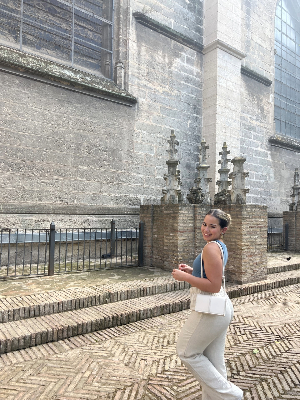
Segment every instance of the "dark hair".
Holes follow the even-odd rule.
[[[231,221],[231,216],[223,211],[219,209],[212,209],[205,215],[211,215],[219,220],[220,227],[223,228],[224,228],[229,226]]]

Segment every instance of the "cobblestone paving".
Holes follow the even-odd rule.
[[[67,339],[1,355],[0,360],[1,375],[0,390],[0,399],[11,400],[35,399],[56,400],[105,400],[150,400],[154,399],[171,400],[201,400],[201,388],[181,363],[176,354],[175,348],[178,333],[187,316],[188,310],[166,315]],[[237,298],[232,300],[235,308],[234,320],[230,326],[226,348],[226,355],[229,379],[245,390],[245,400],[277,400],[300,399],[300,284],[297,284]]]
[[[50,277],[46,276],[41,278],[26,278],[10,280],[0,280],[0,299],[18,295],[23,296],[41,293],[45,293],[54,290],[63,290],[81,287],[86,287],[116,284],[126,281],[149,279],[160,277],[170,277],[170,271],[166,271],[153,267],[137,268],[139,267],[133,267],[129,268],[121,268],[91,272],[84,272],[80,273],[55,275]],[[300,265],[300,254],[296,253],[285,252],[283,253],[267,253],[267,264],[268,268],[280,267],[284,266],[288,267],[298,263]]]

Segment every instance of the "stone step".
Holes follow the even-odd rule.
[[[277,266],[269,266],[267,269],[267,274],[269,275],[278,273],[283,272],[298,270],[300,269],[300,263],[291,263],[293,264],[289,264]]]
[[[161,278],[139,280],[99,286],[68,289],[57,291],[52,291],[19,297],[9,297],[0,299],[0,353],[6,353],[95,331],[126,324],[148,318],[180,311],[189,308],[189,285],[184,282],[174,281],[172,277],[159,277]],[[241,285],[227,285],[227,292],[230,298],[253,294],[289,285],[300,283],[300,270],[295,270],[270,275],[264,281]]]
[[[177,312],[189,307],[189,296],[186,282],[175,282],[172,278],[157,278],[140,281],[133,281],[96,287],[78,288],[59,291],[54,291],[27,296],[1,299],[0,353],[8,352],[95,331],[104,329],[168,313]],[[227,291],[230,298],[251,294],[300,282],[300,271],[294,271],[294,276],[290,276],[292,272],[274,274],[270,280],[244,285],[227,287]],[[5,304],[7,309],[3,310]]]
[[[0,323],[3,323],[69,311],[136,298],[175,291],[188,289],[189,285],[185,282],[177,282],[171,277],[160,277],[158,278],[146,279],[99,286],[84,287],[44,292],[25,296],[17,296],[7,297],[0,299]],[[227,284],[227,291],[230,298],[238,297],[288,285],[295,284],[300,282],[300,273],[299,264],[289,266],[270,268],[267,280],[241,285],[235,285]]]
[[[23,296],[10,296],[0,299],[0,323],[3,323],[70,311],[131,299],[180,290],[184,290],[189,288],[188,284],[184,282],[177,282],[170,276],[124,282],[98,286],[81,287],[61,290],[55,290]],[[300,269],[288,267],[290,268],[284,272],[277,272],[283,269],[276,266],[275,273],[268,275],[266,280],[242,285],[237,285],[227,284],[227,292],[230,298],[238,297],[280,287],[298,283],[300,282]]]
[[[0,299],[0,323],[3,323],[59,313],[75,310],[132,299],[159,294],[188,289],[189,285],[185,282],[177,282],[171,277],[161,277],[157,278],[131,281],[98,286],[83,287],[38,293],[24,296],[13,296]]]
[[[152,318],[157,316],[181,311],[188,308],[190,303],[189,296],[189,290],[185,289],[159,294],[127,300],[119,301],[114,303],[92,306],[87,308],[47,315],[15,321],[7,322],[0,324],[0,352],[1,354],[55,341],[67,338],[134,322],[148,318]]]

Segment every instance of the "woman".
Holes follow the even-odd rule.
[[[179,335],[177,346],[177,352],[179,357],[193,375],[200,383],[202,387],[202,400],[240,400],[244,397],[242,390],[228,381],[224,357],[226,333],[233,316],[233,307],[231,301],[227,298],[226,312],[224,316],[200,313],[195,311],[196,293],[207,292],[221,295],[224,291],[222,286],[223,266],[222,254],[219,244],[222,246],[225,266],[228,256],[227,248],[222,239],[230,223],[230,215],[218,209],[213,209],[208,212],[204,219],[201,229],[204,240],[207,242],[203,249],[202,255],[198,255],[193,264],[193,268],[185,264],[180,264],[178,269],[174,269],[172,273],[174,279],[191,283],[191,312]],[[201,262],[204,270],[203,277],[201,277]]]

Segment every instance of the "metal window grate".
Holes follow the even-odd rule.
[[[101,74],[108,78],[112,79],[112,60],[113,20],[113,0],[0,0],[0,43],[16,48],[22,51],[35,54],[79,69],[97,74]]]

